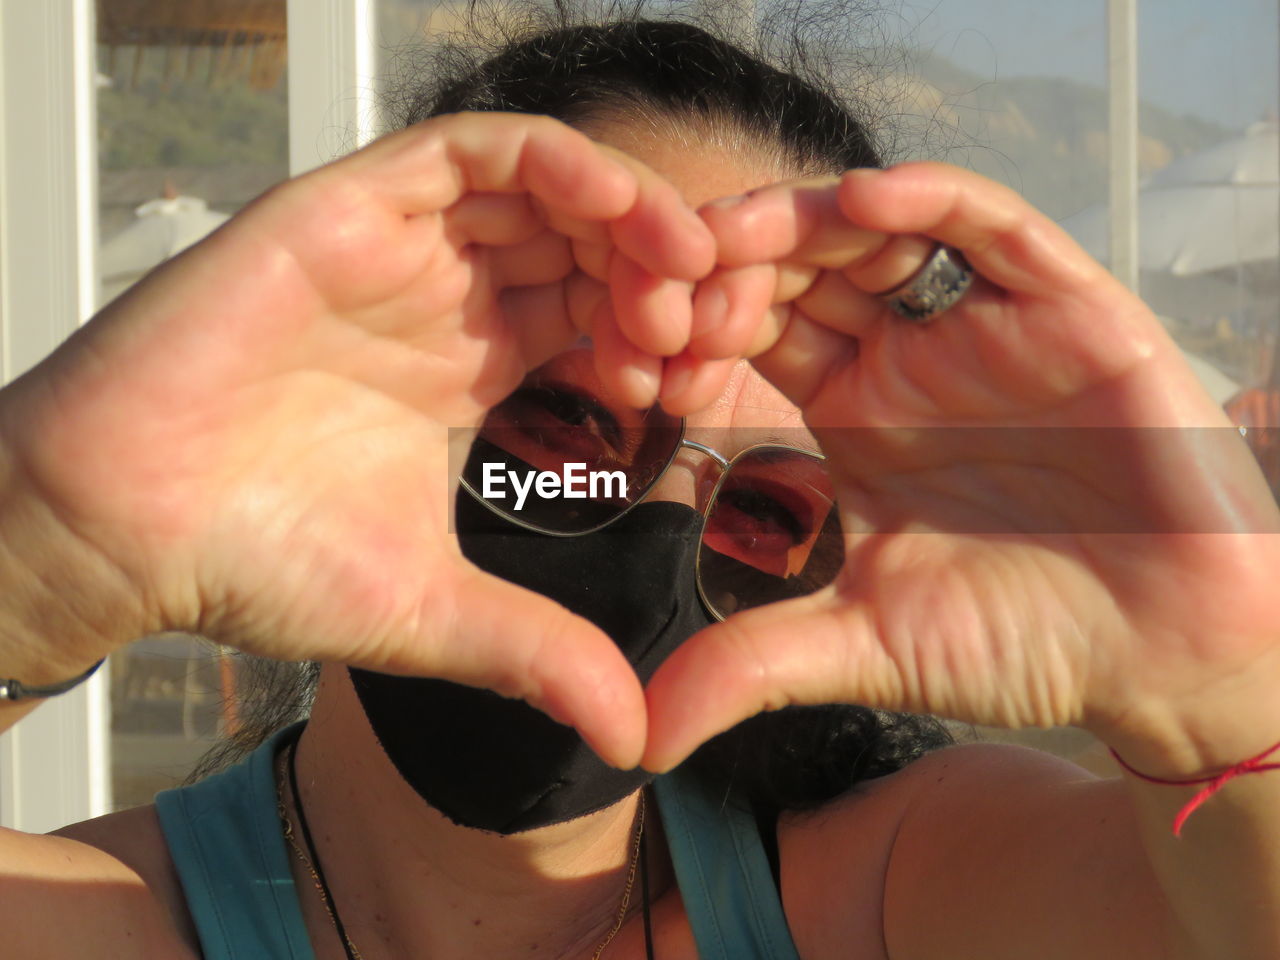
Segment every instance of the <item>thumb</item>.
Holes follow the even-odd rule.
[[[471,567],[453,583],[449,617],[431,617],[434,645],[448,660],[448,678],[524,700],[555,720],[574,727],[601,758],[621,770],[637,767],[644,747],[646,710],[643,691],[634,670],[615,644],[603,631],[550,599]],[[431,671],[439,676],[439,665]]]
[[[704,742],[759,712],[793,705],[841,702],[869,702],[879,706],[900,698],[898,672],[879,644],[874,642],[874,625],[860,608],[839,603],[832,587],[820,593],[739,613],[694,635],[664,662],[647,686],[649,729],[643,767],[662,773],[678,765]]]

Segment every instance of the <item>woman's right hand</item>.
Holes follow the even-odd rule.
[[[450,457],[450,428],[473,428],[529,371],[588,331],[595,340],[604,378],[639,404],[654,399],[662,356],[680,352],[688,338],[688,289],[715,261],[712,236],[670,185],[636,163],[549,119],[497,114],[461,114],[429,120],[270,192],[202,243],[153,273],[2,394],[0,436],[12,481],[0,501],[34,497],[47,526],[39,538],[6,536],[9,556],[74,543],[55,559],[71,590],[77,571],[109,569],[135,595],[140,622],[95,624],[108,649],[151,630],[190,629],[250,652],[275,658],[338,661],[387,672],[442,677],[520,697],[578,729],[606,759],[625,766],[638,762],[644,731],[643,695],[632,670],[605,634],[547,599],[483,573],[464,560],[450,526],[457,479]],[[83,609],[129,607],[105,601]]]

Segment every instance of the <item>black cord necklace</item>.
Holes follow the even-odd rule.
[[[306,853],[306,861],[310,869],[329,916],[343,945],[347,960],[363,960],[345,930],[315,847],[306,817],[297,781],[296,763],[297,741],[289,747],[288,766],[289,783]],[[651,926],[650,895],[647,862],[647,848],[643,841],[643,802],[642,798],[637,844],[642,900],[643,925],[646,960],[654,960]],[[285,817],[286,838],[292,842],[292,836]]]

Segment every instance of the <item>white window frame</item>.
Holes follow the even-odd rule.
[[[375,135],[377,84],[375,30],[376,0],[288,0],[288,88],[290,171],[295,176],[337,158],[370,141]]]
[[[97,298],[97,164],[95,112],[94,0],[0,0],[0,382],[8,382],[39,362],[94,312]],[[0,738],[0,825],[38,833],[109,811],[110,799],[108,676],[105,668],[86,684],[44,706]]]
[[[1136,294],[1139,290],[1140,279],[1139,268],[1139,132],[1137,0],[1108,0],[1108,26],[1109,170],[1109,259],[1112,274]]]

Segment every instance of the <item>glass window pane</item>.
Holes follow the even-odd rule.
[[[1249,427],[1280,427],[1280,376],[1275,353],[1280,312],[1280,156],[1277,118],[1280,108],[1276,4],[1270,0],[1241,0],[1224,6],[1186,0],[1162,3],[1159,16],[1140,18],[1142,50],[1140,79],[1143,98],[1204,127],[1208,144],[1173,144],[1149,114],[1142,116],[1142,141],[1168,145],[1160,166],[1144,185],[1140,196],[1142,293],[1185,349],[1224,378],[1228,409],[1236,422]],[[1280,453],[1270,432],[1253,430],[1248,434],[1275,490],[1280,490]]]
[[[167,633],[138,641],[111,656],[111,730],[113,807],[120,810],[150,802],[156,792],[179,785],[211,745],[234,728],[234,659],[221,656],[218,647],[198,637]]]
[[[1106,201],[1108,186],[1108,126],[1105,0],[1052,4],[1029,4],[1022,0],[941,0],[925,5],[913,4],[904,8],[903,42],[915,58],[918,89],[912,111],[923,122],[910,156],[958,163],[1011,187],[1056,220]]]

